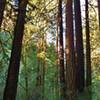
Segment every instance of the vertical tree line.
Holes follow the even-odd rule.
[[[86,19],[86,86],[90,86],[91,84],[91,57],[90,44],[90,36],[89,23],[89,11],[88,4],[88,0],[85,0],[85,5]]]
[[[63,37],[63,24],[62,11],[62,0],[59,0],[58,5],[58,25],[59,39],[59,74],[60,78],[59,76],[60,80],[60,88],[61,100],[63,100],[65,97],[66,99],[65,94],[66,91],[65,88],[66,90],[65,85],[65,75],[64,62],[64,53],[63,40],[64,40]]]
[[[73,97],[75,93],[76,83],[75,84],[76,80],[76,73],[75,69],[76,69],[75,63],[75,59],[74,44],[74,38],[73,23],[73,10],[72,6],[73,6],[72,0],[68,0],[66,4],[66,40],[67,38],[66,43],[67,41],[66,45],[67,43],[66,51],[66,55],[67,53],[66,58],[67,63],[66,68],[66,80],[67,90],[67,94],[68,100],[71,100]]]
[[[77,93],[82,92],[84,92],[85,85],[87,87],[91,86],[92,82],[91,61],[91,47],[90,42],[89,13],[89,2],[88,0],[84,0],[85,2],[85,31],[86,39],[85,44],[86,42],[86,47],[85,49],[83,45],[84,43],[83,36],[81,8],[80,0],[58,0],[58,5],[57,20],[56,18],[57,24],[56,45],[54,45],[56,49],[57,53],[57,60],[56,67],[57,73],[56,82],[55,80],[56,85],[60,84],[58,89],[60,94],[60,100],[73,100]],[[22,47],[22,43],[24,32],[25,21],[27,8],[28,0],[19,0],[18,11],[18,13],[13,35],[14,35],[14,38],[12,43],[12,47],[10,60],[8,68],[8,72],[6,80],[6,87],[5,85],[3,100],[14,100],[16,99],[18,80],[19,72],[20,68],[20,64]],[[41,100],[45,100],[45,95],[44,97],[45,91],[45,86],[46,66],[46,35],[42,34],[43,36],[38,41],[36,49],[37,49],[37,68],[36,86],[40,93],[37,98],[41,98]],[[28,100],[29,92],[28,76],[27,73],[26,61],[25,57],[23,57],[23,61],[25,65],[25,69],[24,69],[26,74],[25,78],[26,84],[25,82],[26,88],[26,100]],[[6,0],[0,0],[0,28],[2,23],[4,11],[6,3]],[[100,27],[100,0],[98,0],[98,7],[99,25],[99,29]],[[42,58],[41,59],[40,55],[38,56],[42,51],[44,53],[44,57]],[[64,13],[63,6],[64,4],[65,6],[65,11]],[[86,57],[84,54],[84,48],[86,52]],[[64,24],[65,26],[66,30],[65,32],[64,30]],[[24,54],[26,52],[25,48],[24,50]],[[62,21],[64,20],[65,17],[66,21]],[[85,77],[85,72],[86,74],[86,80]],[[65,40],[64,39],[64,35],[65,37],[66,35]],[[86,60],[86,64],[85,63],[85,58]],[[85,71],[85,66],[86,66],[86,70]],[[66,54],[64,52],[65,49]],[[75,30],[74,28],[75,25]],[[63,17],[64,14],[64,18]],[[65,44],[65,48],[64,47]]]
[[[26,5],[27,7],[28,0],[19,0],[19,7],[17,19],[16,24],[14,31],[14,37],[12,47],[11,56],[9,65],[8,69],[8,73],[6,82],[6,86],[5,87],[3,100],[15,100],[17,91],[18,78],[20,65],[21,51],[22,46],[22,42],[24,30],[25,19],[26,9]]]
[[[74,0],[74,5],[75,19],[75,27],[76,41],[76,54],[77,56],[76,60],[77,58],[76,67],[77,71],[76,74],[77,72],[76,81],[76,86],[79,91],[83,91],[84,89],[84,85],[85,81],[84,76],[85,78],[84,73],[84,57],[83,46],[83,42],[82,27],[81,12],[80,4],[80,0]]]

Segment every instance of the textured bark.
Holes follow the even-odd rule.
[[[89,23],[89,15],[88,4],[88,0],[85,0],[85,5],[86,9],[85,7],[86,13],[86,86],[92,85],[91,84],[91,58],[90,45],[90,36]]]
[[[2,23],[4,11],[6,3],[6,0],[0,0],[0,28]]]
[[[16,24],[14,31],[14,38],[12,48],[10,62],[8,70],[7,80],[6,83],[6,87],[5,87],[3,100],[15,100],[17,91],[18,75],[19,75],[20,61],[21,55],[22,41],[23,37],[24,29],[25,20],[26,8],[28,1],[29,0],[20,0],[19,3],[19,9],[18,16]]]
[[[99,31],[100,29],[100,0],[98,0],[98,11],[99,23]]]
[[[59,30],[59,74],[60,78],[59,76],[60,82],[60,90],[61,100],[65,99],[65,79],[64,66],[64,56],[63,43],[63,25],[62,12],[62,0],[59,0],[58,11],[58,24],[59,28],[58,26]]]
[[[66,45],[67,43],[66,52],[67,56],[66,54],[67,58],[66,56],[67,60],[67,66],[66,70],[67,70],[66,74],[67,86],[68,100],[72,100],[74,98],[75,90],[75,82],[76,78],[75,67],[75,60],[74,45],[74,39],[73,24],[73,15],[72,4],[72,0],[67,0],[66,7],[66,34],[67,38],[66,36],[67,41],[65,42],[67,42]]]
[[[76,41],[76,47],[77,59],[77,63],[76,61],[77,65],[77,69],[76,67],[77,71],[76,83],[77,87],[77,88],[80,92],[83,91],[84,87],[84,58],[83,47],[83,43],[82,28],[81,13],[80,4],[80,0],[74,0],[74,4],[75,16],[75,27]]]

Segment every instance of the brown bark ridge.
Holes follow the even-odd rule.
[[[75,27],[76,41],[76,47],[77,59],[77,63],[76,61],[77,65],[77,69],[76,67],[77,71],[76,83],[77,87],[76,85],[77,88],[80,92],[84,90],[84,82],[85,84],[84,79],[84,56],[83,47],[83,43],[82,28],[81,13],[80,4],[80,0],[74,0],[74,4],[75,16]]]
[[[23,37],[24,29],[25,20],[26,8],[28,1],[29,0],[19,0],[19,7],[18,16],[16,24],[14,31],[14,39],[13,41],[11,55],[10,62],[8,70],[7,80],[6,81],[6,85],[5,87],[3,100],[15,100],[17,91],[18,75],[19,75],[20,61],[21,55],[22,41]]]
[[[72,8],[73,10],[72,5],[72,0],[67,0],[66,7],[66,39],[67,39],[66,43],[67,41],[66,45],[67,43],[66,52],[67,56],[66,54],[67,58],[66,56],[67,61],[66,76],[67,80],[66,78],[67,82],[67,90],[68,100],[72,100],[74,98],[75,90],[75,82],[76,78],[75,67],[75,59],[74,44],[74,39],[73,24],[73,12]]]
[[[0,0],[0,28],[2,23],[4,11],[6,3],[6,0]]]
[[[89,23],[89,15],[88,4],[88,0],[85,0],[85,4],[86,16],[86,86],[92,85],[91,84],[91,57],[90,44],[90,36]]]
[[[59,72],[60,86],[60,90],[61,100],[63,100],[67,97],[65,97],[66,95],[65,94],[66,90],[65,85],[65,79],[64,66],[64,52],[63,48],[64,50],[63,45],[63,25],[62,12],[62,0],[59,0],[58,7],[58,21],[59,35]]]

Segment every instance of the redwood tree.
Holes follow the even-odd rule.
[[[15,100],[17,91],[18,75],[19,75],[20,61],[21,55],[22,41],[23,37],[24,29],[25,20],[26,8],[28,1],[29,0],[19,0],[19,5],[18,16],[16,24],[14,31],[14,38],[12,48],[10,61],[9,65],[7,78],[6,83],[6,87],[5,87],[3,100]]]
[[[72,100],[73,97],[75,92],[75,81],[76,77],[75,68],[75,60],[74,45],[74,39],[73,24],[73,12],[72,8],[73,10],[72,6],[73,2],[72,4],[72,0],[67,0],[66,7],[66,37],[67,41],[66,39],[67,44],[66,42],[67,46],[66,49],[68,50],[66,52],[67,56],[66,54],[67,62],[67,66],[66,70],[67,68],[66,74],[67,82],[67,86],[68,100]]]
[[[64,52],[63,48],[64,50],[63,43],[63,24],[62,11],[62,0],[59,0],[58,11],[58,26],[59,30],[58,28],[59,32],[59,68],[60,72],[59,70],[60,82],[60,88],[61,100],[63,100],[65,97],[65,79],[64,66]]]
[[[84,87],[84,58],[83,47],[83,43],[82,28],[81,13],[80,4],[80,0],[74,0],[74,4],[75,16],[75,27],[76,41],[76,47],[77,59],[77,63],[76,61],[77,65],[77,69],[76,67],[77,71],[76,83],[77,87],[76,85],[77,88],[80,92],[83,91]]]
[[[92,85],[91,84],[91,58],[90,45],[90,36],[89,23],[89,13],[88,4],[88,0],[85,0],[85,4],[86,18],[86,86]]]
[[[0,0],[0,28],[2,23],[4,11],[6,3],[6,0]]]

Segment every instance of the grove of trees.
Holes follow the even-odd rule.
[[[0,0],[0,100],[99,100],[100,98],[100,0]]]

